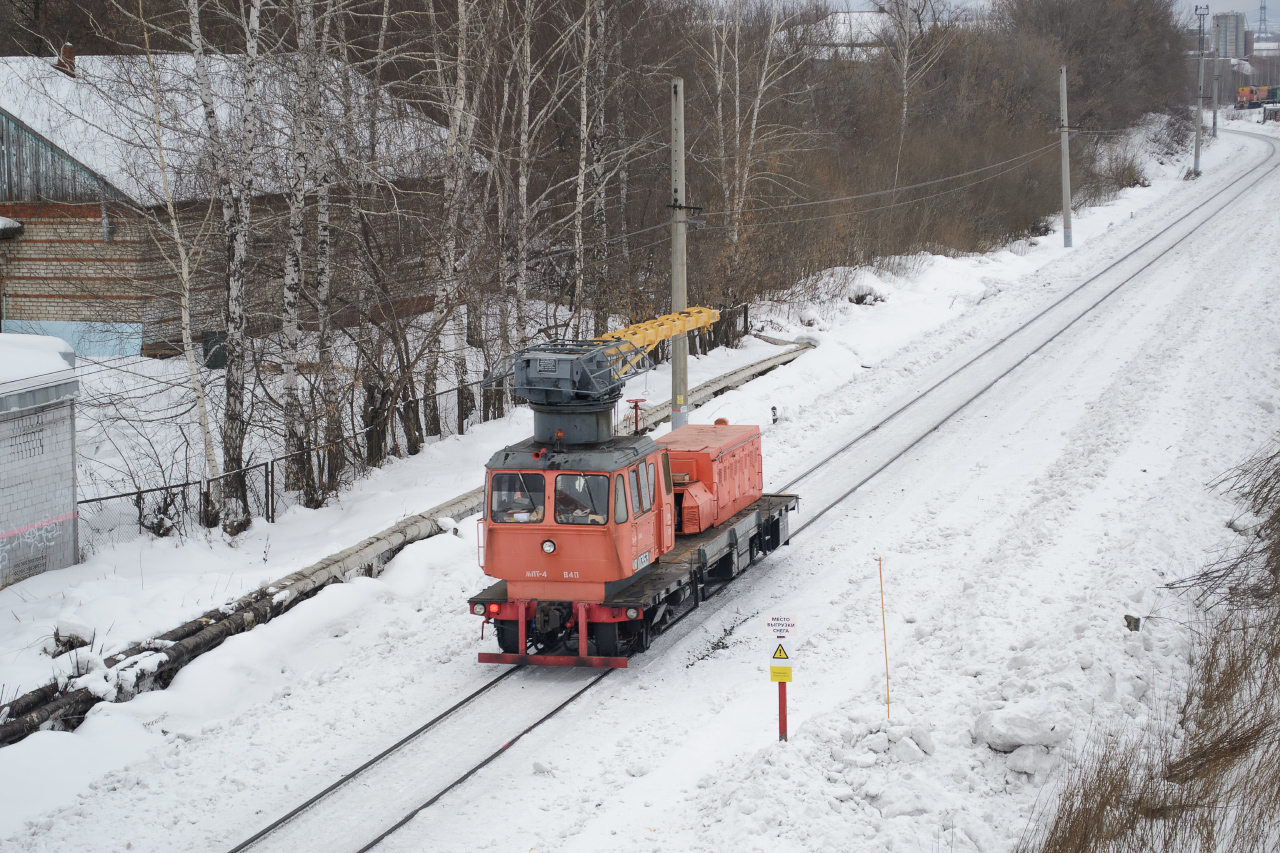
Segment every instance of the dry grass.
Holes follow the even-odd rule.
[[[1260,523],[1248,533],[1248,542],[1179,586],[1196,597],[1205,614],[1196,631],[1187,690],[1180,704],[1167,708],[1164,717],[1153,716],[1142,728],[1094,738],[1089,749],[1064,780],[1058,799],[1039,810],[1018,848],[1019,853],[1131,853],[1154,851],[1186,853],[1242,853],[1280,850],[1280,632],[1280,586],[1277,582],[1280,542],[1280,449],[1258,456],[1224,479]]]

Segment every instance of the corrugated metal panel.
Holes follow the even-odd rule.
[[[0,202],[120,202],[136,208],[137,203],[93,171],[57,146],[45,139],[7,111],[0,109]]]

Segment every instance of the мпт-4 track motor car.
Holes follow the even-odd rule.
[[[478,555],[483,572],[498,581],[469,600],[471,612],[492,624],[500,652],[479,654],[480,662],[566,666],[625,667],[628,656],[646,650],[652,638],[744,571],[754,560],[789,541],[789,515],[799,507],[796,495],[763,494],[761,434],[757,425],[684,425],[656,441],[647,435],[614,435],[612,414],[627,380],[652,368],[646,352],[674,334],[707,327],[719,317],[713,309],[695,308],[624,329],[591,341],[555,341],[516,352],[485,380],[489,385],[510,381],[515,395],[527,400],[534,413],[534,436],[496,452],[486,465],[484,513],[478,528]]]

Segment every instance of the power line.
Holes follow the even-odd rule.
[[[1030,164],[1059,144],[1055,142],[1040,148],[996,163],[948,176],[901,187],[841,197],[754,208],[744,212],[752,213],[794,209],[879,197],[937,185],[988,171],[1013,163],[1018,164],[995,174],[941,192],[879,206],[821,216],[766,222],[741,223],[737,227],[744,228],[803,223],[871,213],[926,201],[976,186]],[[151,359],[139,358],[123,367],[80,357],[96,367],[91,371],[75,370],[77,379],[115,371],[142,378],[144,383],[174,388],[190,389],[190,384],[151,377],[126,369],[132,365],[151,363]],[[667,227],[671,224],[663,222],[582,246],[583,251]],[[623,253],[585,263],[580,269],[584,271],[623,258]],[[572,247],[538,256],[535,260],[546,260],[577,253],[580,249]],[[625,249],[624,253],[641,252],[670,240],[668,235],[644,245]],[[498,274],[503,268],[497,268],[464,276],[469,279]],[[733,225],[703,226],[700,231],[730,230]],[[64,373],[60,370],[30,376],[22,381]],[[707,216],[728,216],[731,211],[716,211],[703,214]]]
[[[762,207],[754,207],[747,211],[751,213],[798,208],[851,201],[893,194],[935,185],[991,170],[1038,154],[1058,145],[1056,141],[1043,147],[1000,162],[961,173],[901,187],[848,196]],[[716,211],[702,214],[706,216],[721,216],[730,215],[731,211]]]
[[[964,190],[1017,170],[1047,155],[1049,148],[1057,147],[1058,142],[1041,150],[1036,156],[1022,163],[972,182],[928,195],[891,203],[880,206],[818,216],[765,222],[743,222],[735,227],[741,228],[747,228],[812,222],[866,214],[918,203]],[[730,225],[708,226],[702,230],[729,230],[736,226]],[[876,193],[875,195],[883,195],[887,193]]]

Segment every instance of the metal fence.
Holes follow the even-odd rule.
[[[278,457],[208,480],[187,482],[79,501],[79,535],[82,558],[103,548],[150,534],[158,537],[191,535],[200,528],[216,527],[219,523],[211,494],[230,489],[229,479],[244,476],[248,516],[274,523],[278,514],[295,506],[321,507],[331,495],[350,485],[381,459],[370,459],[371,429],[365,431],[360,440],[350,439]],[[487,388],[479,380],[435,395],[436,422],[429,418],[429,409],[419,400],[411,401],[425,440],[462,435],[474,425],[505,416],[515,408],[527,405],[512,396],[510,384]],[[385,430],[379,448],[408,446],[402,417],[394,409],[381,428]],[[614,410],[613,421],[615,434],[628,434],[634,429],[633,407],[624,401]],[[723,327],[727,330],[748,326],[744,307],[738,305],[733,311],[744,309]],[[712,338],[701,340],[698,348],[703,352],[728,342]],[[290,459],[305,453],[305,461],[291,466]]]
[[[233,478],[244,477],[248,516],[275,523],[277,515],[296,506],[319,507],[340,490],[350,486],[372,467],[367,453],[369,437],[366,430],[363,443],[350,439],[281,456],[212,479],[184,482],[78,501],[81,559],[108,547],[147,535],[159,537],[193,535],[203,528],[217,527],[220,522],[213,495],[226,495],[234,490]],[[461,435],[474,424],[489,421],[510,412],[514,404],[507,389],[483,389],[480,381],[437,394],[438,437]],[[403,448],[406,441],[399,418],[390,417],[385,427],[390,438]],[[432,425],[422,424],[429,434]]]
[[[181,535],[189,533],[188,524],[199,516],[202,498],[199,483],[191,482],[78,501],[79,535],[82,558],[105,547],[137,538],[148,532],[157,536]]]

